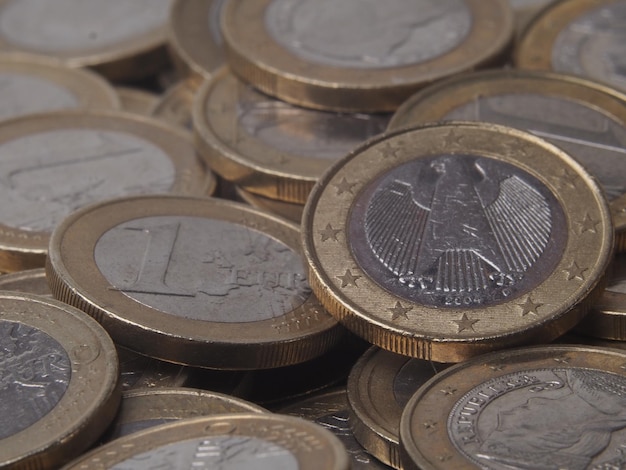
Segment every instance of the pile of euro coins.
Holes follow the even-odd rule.
[[[626,119],[626,0],[0,0],[0,349],[0,468],[21,469],[297,469],[626,469],[626,258]]]

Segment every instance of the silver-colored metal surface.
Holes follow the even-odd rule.
[[[390,115],[386,114],[347,114],[319,111],[298,107],[270,97],[254,90],[252,87],[241,84],[239,88],[238,117],[241,129],[275,149],[283,151],[287,154],[324,159],[338,159],[369,138],[385,131]]]
[[[227,0],[213,0],[209,8],[209,16],[208,25],[211,36],[215,44],[222,46],[223,42],[223,37],[221,33],[220,22],[220,18],[223,6]]]
[[[5,202],[0,210],[0,223],[23,230],[50,231],[66,216],[74,210],[93,202],[119,196],[166,192],[173,186],[175,174],[173,163],[163,150],[146,140],[121,132],[86,129],[64,129],[33,134],[8,141],[0,146],[0,199]]]
[[[352,252],[362,269],[375,281],[391,292],[408,300],[431,306],[473,308],[495,304],[517,297],[529,291],[549,276],[558,261],[566,242],[565,217],[559,203],[543,184],[531,175],[507,163],[491,159],[465,155],[441,155],[410,161],[384,174],[368,185],[357,198],[349,220],[349,239]]]
[[[529,131],[536,135],[544,138],[568,152],[597,177],[611,200],[626,192],[626,128],[612,117],[597,108],[571,100],[546,95],[523,93],[475,97],[476,99],[453,110],[443,118],[447,120],[460,120],[483,121],[505,125]]]
[[[396,67],[423,62],[442,55],[460,44],[468,34],[472,26],[472,15],[463,0],[440,0],[436,2],[429,0],[345,0],[339,2],[332,0],[274,0],[266,10],[265,21],[267,29],[274,40],[300,58],[324,65],[366,69]]]
[[[626,1],[618,1],[591,10],[574,21],[559,33],[553,46],[552,55],[552,65],[555,71],[581,75],[609,83],[619,89],[626,90],[626,51],[623,46],[626,42]]]
[[[135,388],[144,388],[171,387],[180,386],[184,384],[189,374],[188,367],[177,364],[170,363],[147,357],[118,346],[118,351],[121,388],[124,391]]]
[[[615,258],[613,264],[612,271],[607,281],[606,291],[618,293],[626,294],[626,254],[619,253]]]
[[[244,436],[217,436],[204,439],[193,439],[169,444],[133,457],[112,467],[112,470],[134,470],[173,469],[212,468],[223,470],[274,470],[278,469],[295,470],[299,468],[296,458],[290,451],[276,444],[256,438]]]
[[[582,469],[624,468],[626,460],[622,445],[626,436],[626,378],[603,371],[577,368],[563,369],[554,368],[527,371],[505,375],[483,383],[466,394],[457,402],[448,417],[447,428],[449,437],[459,452],[481,468],[498,470],[535,468]]]
[[[261,321],[280,316],[300,306],[311,295],[299,254],[284,244],[261,232],[236,224],[214,219],[180,216],[155,216],[128,221],[105,232],[97,242],[94,253],[97,266],[110,283],[127,296],[162,312],[187,318],[215,322],[237,323]]]
[[[138,37],[164,26],[168,18],[170,0],[115,0],[114,5],[100,0],[14,0],[7,3],[0,11],[0,33],[7,41],[27,49],[42,52],[63,54],[79,51],[95,51],[120,44]]]
[[[509,4],[510,4],[512,8],[520,10],[523,9],[535,8],[539,8],[547,5],[555,0],[509,0]]]
[[[59,401],[67,389],[71,374],[71,363],[67,353],[55,339],[42,331],[21,323],[4,320],[0,320],[0,440],[16,434],[32,425],[51,411]]]
[[[155,419],[150,419],[125,423],[120,424],[116,429],[114,433],[111,435],[109,440],[111,440],[141,431],[147,429],[157,426],[177,421],[177,419],[171,418],[153,418]]]
[[[444,367],[440,364],[424,360],[407,358],[406,362],[400,369],[394,378],[392,386],[393,395],[397,404],[403,409],[409,400],[417,390],[420,387],[436,373]]]
[[[70,90],[50,81],[37,76],[17,73],[1,72],[0,77],[0,119],[6,119],[39,112],[51,111],[79,107],[79,100]]]

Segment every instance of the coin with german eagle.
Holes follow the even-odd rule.
[[[580,321],[604,284],[604,275],[614,249],[613,230],[607,202],[594,179],[570,156],[548,142],[523,131],[485,123],[456,122],[430,125],[396,132],[370,140],[330,168],[315,187],[305,209],[303,221],[303,242],[309,269],[309,281],[318,298],[347,328],[374,344],[400,354],[443,362],[458,362],[483,352],[519,345],[552,341]]]

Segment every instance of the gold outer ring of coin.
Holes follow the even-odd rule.
[[[187,134],[150,117],[115,111],[72,111],[68,110],[21,117],[0,123],[0,144],[35,133],[66,129],[76,129],[85,128],[124,132],[146,140],[162,149],[172,161],[175,168],[175,177],[171,192],[177,194],[211,195],[218,181],[210,171],[205,174],[194,147]],[[50,234],[48,232],[23,230],[5,225],[0,223],[0,269],[9,272],[35,268],[44,266]]]
[[[219,16],[224,0],[175,0],[170,11],[169,39],[170,43],[170,54],[177,68],[190,78],[191,82],[197,87],[204,79],[209,79],[216,70],[224,64],[224,55],[221,43],[221,34],[219,30]]]
[[[14,73],[34,76],[54,84],[69,91],[77,100],[80,108],[89,108],[109,110],[119,109],[121,106],[119,97],[113,88],[107,81],[97,74],[88,70],[73,69],[60,65],[54,60],[43,57],[25,57],[18,54],[4,53],[0,55],[0,72],[5,73]]]
[[[171,87],[159,98],[150,111],[151,115],[156,118],[175,126],[181,127],[187,131],[193,130],[192,113],[192,107],[196,90],[193,86],[190,80],[185,80],[175,84]]]
[[[448,418],[453,408],[465,395],[480,385],[508,374],[519,373],[541,369],[568,369],[573,368],[594,369],[618,375],[623,377],[626,363],[626,355],[623,351],[583,346],[550,345],[550,346],[520,348],[476,357],[464,363],[456,365],[442,372],[421,387],[407,404],[402,416],[400,428],[401,451],[405,470],[464,469],[475,469],[480,467],[466,458],[456,449],[449,436]],[[528,372],[527,381],[532,382],[532,373]],[[538,382],[538,388],[545,384]],[[511,390],[517,386],[512,383]],[[551,385],[546,383],[544,388]],[[525,426],[532,424],[525,422]]]
[[[285,218],[295,223],[300,224],[304,208],[304,204],[299,204],[272,199],[249,192],[237,185],[235,189],[237,196],[246,203],[254,207]]]
[[[149,429],[113,441],[86,454],[63,468],[65,470],[75,470],[87,468],[95,470],[105,470],[143,453],[153,451],[163,446],[187,440],[196,439],[210,442],[212,438],[234,438],[241,437],[254,438],[281,447],[292,455],[297,462],[297,468],[301,470],[346,470],[350,468],[348,456],[341,442],[329,431],[317,425],[299,418],[289,416],[266,413],[257,414],[234,414],[190,419]]]
[[[478,96],[485,97],[503,94],[519,93],[540,94],[573,101],[608,114],[626,129],[626,94],[605,85],[580,77],[550,72],[515,70],[493,70],[477,72],[452,78],[431,86],[415,94],[398,109],[389,123],[388,131],[429,122],[441,121],[449,113],[458,107],[470,103]],[[616,233],[616,248],[618,252],[626,251],[626,192],[611,201],[610,205]]]
[[[78,455],[98,438],[113,419],[120,401],[120,393],[118,381],[118,361],[114,344],[100,325],[77,309],[56,300],[36,295],[5,291],[0,294],[1,313],[0,321],[18,322],[41,331],[55,339],[66,352],[71,365],[71,371],[67,388],[55,406],[37,422],[17,433],[0,440],[0,467],[14,469],[33,469],[56,468],[74,455]],[[5,415],[4,419],[14,419]]]
[[[241,204],[218,199],[177,196],[140,196],[107,201],[78,210],[64,220],[53,232],[45,270],[54,296],[80,308],[98,320],[118,344],[151,357],[184,364],[215,369],[252,369],[271,368],[300,363],[321,355],[333,346],[342,336],[343,330],[329,314],[325,312],[312,293],[301,306],[278,317],[260,321],[225,323],[188,319],[163,312],[134,300],[111,285],[98,268],[94,256],[95,247],[102,234],[122,223],[138,218],[158,216],[181,216],[220,220],[254,229],[280,241],[299,254],[301,252],[298,229],[294,224]]]
[[[167,24],[164,25],[141,36],[128,41],[122,45],[118,44],[92,53],[78,52],[55,55],[50,55],[43,52],[20,47],[0,35],[0,51],[27,58],[34,57],[53,60],[59,64],[72,68],[90,67],[110,80],[114,81],[142,79],[156,73],[167,65]],[[7,5],[13,0],[0,0],[0,11]]]
[[[159,101],[159,97],[153,93],[137,88],[119,86],[115,88],[121,102],[121,107],[124,111],[145,116],[149,116],[152,115],[152,111],[158,102]]]
[[[371,140],[334,165],[313,189],[303,217],[302,236],[305,256],[309,266],[309,283],[322,304],[350,330],[373,344],[396,353],[441,362],[457,362],[487,351],[536,342],[547,342],[559,336],[579,322],[604,286],[603,277],[613,253],[613,231],[609,209],[601,190],[584,169],[567,154],[551,144],[526,132],[492,124],[471,122],[452,122],[396,131]],[[445,155],[483,155],[522,169],[543,184],[556,198],[566,216],[567,242],[555,268],[543,282],[529,292],[507,301],[470,310],[459,307],[439,308],[425,306],[392,294],[371,279],[359,265],[351,250],[347,237],[348,219],[357,196],[378,176],[418,157]],[[581,227],[587,215],[597,222],[596,231],[582,231]]]
[[[264,92],[288,102],[311,108],[353,112],[393,111],[407,98],[418,89],[433,81],[465,71],[498,63],[512,41],[513,33],[513,14],[507,0],[464,0],[474,22],[466,39],[449,52],[425,62],[398,67],[367,70],[331,66],[306,61],[282,47],[273,39],[266,29],[264,17],[271,0],[260,0],[253,2],[234,0],[225,4],[222,19],[222,31],[229,65],[235,74]]]

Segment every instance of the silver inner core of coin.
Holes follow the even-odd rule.
[[[479,97],[449,112],[443,119],[450,120],[462,120],[483,121],[506,125],[528,131],[551,142],[566,151],[597,177],[605,190],[609,199],[613,199],[626,192],[626,127],[608,114],[601,111],[596,107],[572,100],[545,95],[526,93],[516,93]]]
[[[412,397],[419,387],[436,374],[438,369],[441,370],[444,366],[439,364],[435,364],[426,360],[412,359],[408,359],[400,369],[394,378],[392,388],[394,398],[397,404],[403,409],[411,397]]]
[[[191,319],[214,322],[235,323],[254,322],[279,317],[301,306],[311,295],[300,256],[288,246],[266,234],[234,223],[213,219],[183,216],[155,216],[135,219],[121,224],[105,232],[96,243],[94,256],[98,267],[106,279],[118,290],[134,300],[165,313]]]
[[[0,120],[40,112],[74,108],[81,106],[79,100],[70,90],[55,83],[37,76],[3,71],[0,75]]]
[[[333,160],[341,157],[369,138],[385,131],[390,117],[388,114],[369,114],[363,113],[347,114],[318,111],[297,107],[272,98],[256,91],[251,87],[242,84],[238,86],[237,116],[239,125],[244,132],[274,149],[290,155]]]
[[[0,34],[9,42],[19,47],[38,52],[56,54],[72,54],[87,53],[117,46],[124,47],[127,43],[166,25],[168,19],[170,0],[115,0],[114,4],[100,0],[14,0],[5,3],[0,10]]]
[[[0,441],[13,435],[29,427],[47,415],[59,402],[67,390],[71,376],[71,363],[66,351],[55,339],[40,330],[18,322],[0,320]]]
[[[509,0],[509,3],[513,9],[520,10],[534,8],[539,8],[547,5],[554,0]]]
[[[28,135],[5,142],[0,145],[0,200],[4,201],[0,209],[0,223],[11,227],[29,231],[50,231],[71,212],[90,203],[110,198],[149,193],[163,193],[171,190],[175,177],[175,168],[169,156],[160,148],[148,141],[126,133],[93,129],[60,129]]]
[[[201,468],[227,470],[274,470],[278,469],[295,470],[299,468],[298,462],[294,454],[280,445],[257,438],[245,436],[225,436],[220,436],[192,439],[168,444],[134,456],[110,468],[114,470],[152,470],[157,469],[172,470]]]
[[[460,45],[469,33],[473,21],[471,13],[464,1],[460,0],[353,0],[273,0],[266,10],[265,23],[267,31],[276,42],[301,59],[328,66],[368,69],[404,66],[424,62],[440,56]]]
[[[462,455],[483,469],[502,470],[540,468],[581,470],[585,469],[624,468],[626,461],[623,446],[626,436],[626,381],[624,377],[603,371],[577,368],[555,369],[530,370],[509,374],[484,382],[463,396],[454,406],[448,417],[447,428],[449,437],[456,448]]]
[[[606,82],[621,90],[626,92],[626,50],[624,46],[626,42],[626,1],[614,1],[602,7],[592,9],[579,17],[560,32],[554,43],[552,53],[552,66],[555,71],[586,76],[598,80]]]
[[[478,308],[507,301],[528,292],[548,277],[560,259],[567,239],[566,221],[562,209],[554,196],[539,180],[513,165],[497,160],[468,155],[444,155],[412,160],[385,173],[372,182],[356,197],[349,220],[349,236],[351,251],[364,272],[384,289],[407,300],[435,307]]]

